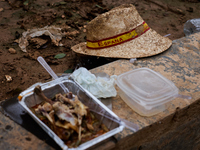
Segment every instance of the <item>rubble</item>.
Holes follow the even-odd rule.
[[[12,81],[12,77],[9,75],[5,75],[7,82],[11,82]]]
[[[15,49],[13,48],[9,48],[8,52],[9,50],[9,53],[14,54],[16,54],[17,53]]]

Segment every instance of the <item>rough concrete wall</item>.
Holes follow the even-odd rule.
[[[132,135],[125,138],[118,142],[114,149],[117,150],[117,149],[136,150],[199,150],[200,148],[200,98],[199,100],[183,109],[181,109],[177,108],[176,112],[173,114],[165,118],[160,121],[153,124],[152,125],[145,128]]]

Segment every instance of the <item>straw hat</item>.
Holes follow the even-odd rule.
[[[135,7],[131,4],[125,4],[127,5],[122,5],[111,10],[105,13],[98,16],[90,22],[88,23],[87,28],[87,41],[76,45],[72,47],[72,50],[77,53],[88,55],[105,57],[120,58],[138,58],[150,56],[158,54],[166,50],[171,46],[172,42],[171,40],[158,34],[157,32],[153,30],[146,24],[137,11]]]

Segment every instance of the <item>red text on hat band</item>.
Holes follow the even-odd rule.
[[[143,34],[150,29],[148,25],[146,24],[148,23],[143,22],[143,23],[134,29],[132,29],[132,30],[115,36],[108,38],[96,41],[93,41],[87,40],[87,48],[90,49],[100,49],[109,47],[118,45],[123,43],[134,39]]]

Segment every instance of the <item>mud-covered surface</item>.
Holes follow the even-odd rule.
[[[115,7],[125,3],[131,3],[136,6],[137,10],[150,27],[157,31],[159,34],[163,35],[172,34],[168,37],[172,40],[180,38],[184,36],[183,27],[184,23],[189,19],[198,18],[200,13],[200,0],[171,0],[167,1],[163,0],[158,1],[152,0],[143,0],[139,1],[135,0],[100,0],[96,1],[74,0],[54,0],[50,1],[46,0],[26,0],[21,1],[13,0],[0,0],[0,75],[0,83],[1,85],[0,100],[13,97],[33,84],[37,82],[44,82],[50,79],[50,76],[36,60],[38,56],[42,56],[56,73],[62,73],[70,69],[73,70],[78,67],[83,66],[90,69],[115,60],[116,59],[108,59],[76,55],[72,51],[70,47],[86,40],[86,28],[87,23],[100,14],[106,12]],[[43,36],[38,39],[30,40],[27,48],[27,52],[22,52],[15,40],[20,38],[23,32],[35,28],[42,28],[48,25],[49,26],[54,25],[61,28],[65,35],[62,40],[63,47],[58,47],[53,44],[48,36]],[[64,58],[58,59],[54,58],[54,56],[61,53],[66,54]],[[11,78],[6,79],[6,75]]]

